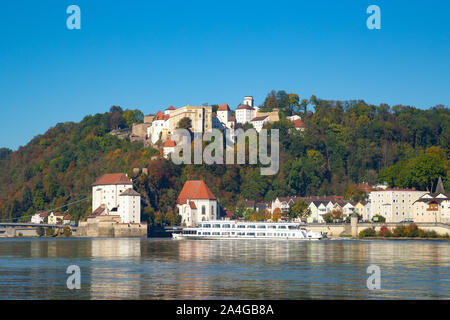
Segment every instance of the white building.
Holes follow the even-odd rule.
[[[426,193],[425,191],[420,191],[413,189],[404,189],[392,188],[390,189],[371,191],[369,195],[369,200],[371,204],[371,216],[380,215],[386,219],[386,222],[400,222],[400,221],[413,219],[413,203]]]
[[[260,132],[265,124],[268,123],[269,123],[269,116],[259,116],[261,117],[256,117],[251,120],[251,122],[253,126],[257,132]]]
[[[246,104],[242,104],[237,108],[235,113],[236,117],[236,122],[244,124],[251,121],[255,116],[256,112],[254,108],[253,107]]]
[[[171,152],[172,154],[175,150],[176,144],[176,142],[172,140],[168,140],[164,143],[163,150],[163,155],[166,160]]]
[[[277,197],[271,204],[271,214],[272,212],[272,215],[276,208],[280,209],[283,214],[285,214],[289,212],[290,207],[294,205],[297,201],[301,199],[301,197],[294,196],[292,197]]]
[[[192,226],[196,226],[198,222],[214,220],[218,219],[218,203],[216,198],[205,184],[203,180],[188,180],[184,185],[177,200],[177,206],[182,219],[182,223],[189,227]]]
[[[45,223],[45,219],[47,218],[47,213],[43,212],[39,212],[35,214],[31,217],[31,223],[39,224],[44,223]]]
[[[100,208],[104,208],[105,210],[104,214],[109,214],[110,211],[117,211],[119,203],[119,195],[128,189],[132,187],[132,180],[128,178],[127,174],[121,173],[115,173],[113,174],[105,174],[92,185],[92,209],[95,213],[95,211]]]
[[[343,217],[344,219],[350,216],[354,213],[354,205],[352,203],[348,202],[342,207],[343,211]]]
[[[141,210],[140,201],[141,197],[139,193],[135,191],[131,188],[129,188],[119,195],[119,205],[118,212],[121,218],[121,223],[140,223],[141,219]]]
[[[140,223],[141,215],[140,194],[133,190],[132,180],[124,173],[116,173],[112,174],[105,174],[92,185],[92,208],[93,212],[90,216],[107,215],[115,216],[119,215],[122,223]]]
[[[371,202],[369,201],[367,201],[364,206],[364,214],[363,218],[366,220],[372,220],[373,216],[372,213],[372,209]]]
[[[244,99],[243,104],[253,107],[254,107],[254,100],[252,96],[245,96]]]
[[[229,119],[232,115],[232,113],[230,109],[228,104],[224,103],[222,103],[217,110],[217,116],[220,122],[226,125],[228,123]]]
[[[169,117],[172,111],[176,110],[176,108],[172,106],[168,107],[164,112],[164,115],[169,115]]]
[[[160,136],[162,132],[165,127],[165,123],[169,116],[170,115],[165,115],[160,111],[158,111],[154,118],[152,123],[151,125],[148,129],[148,135],[151,139],[151,141],[154,145],[160,138]]]
[[[301,120],[301,117],[297,115],[292,115],[294,116],[289,116],[286,118],[292,122],[296,120]]]
[[[413,204],[413,222],[444,223],[450,223],[450,194],[446,193],[443,184],[441,177],[439,177],[437,185],[434,193],[429,192],[424,194],[417,200]]]
[[[323,218],[323,217],[327,212],[331,211],[331,208],[327,208],[327,204],[331,203],[332,202],[316,201],[311,201],[309,205],[309,208],[311,212],[310,216],[307,218],[307,222],[310,223],[323,223],[325,222]]]

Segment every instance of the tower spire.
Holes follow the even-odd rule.
[[[445,194],[445,191],[441,177],[442,176],[439,176],[435,191],[436,194],[440,194],[441,193]]]

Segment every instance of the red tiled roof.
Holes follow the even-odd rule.
[[[221,104],[220,103],[219,109],[218,107],[217,111],[230,111],[229,105],[225,103]]]
[[[160,111],[158,111],[154,118],[154,122],[156,120],[164,120],[164,114]]]
[[[66,217],[65,215],[63,219],[66,220],[71,220],[72,218],[73,217],[69,214],[66,215]]]
[[[238,110],[243,109],[254,110],[254,108],[250,106],[245,104],[241,104],[237,109]]]
[[[48,216],[48,214],[46,213],[41,213],[38,215],[42,218],[44,218]]]
[[[304,126],[304,124],[302,120],[300,119],[296,119],[298,120],[294,120],[294,127],[299,128],[305,127]]]
[[[197,209],[197,208],[194,202],[192,201],[190,201],[189,204],[191,209]]]
[[[168,120],[170,117],[170,115],[164,115],[163,120]]]
[[[175,141],[171,140],[167,140],[164,144],[163,147],[175,147],[176,145]]]
[[[64,214],[62,213],[54,213],[54,216],[64,216]]]
[[[116,173],[112,174],[106,174],[104,175],[95,182],[92,186],[101,185],[111,185],[124,184],[131,185],[132,183],[130,179],[123,173]]]
[[[260,117],[256,117],[251,120],[252,121],[261,121],[267,118],[269,116],[258,116]]]
[[[287,202],[291,201],[296,202],[301,199],[301,197],[293,196],[289,197],[278,197],[279,201],[282,202]]]
[[[90,216],[97,216],[102,214],[106,209],[106,208],[101,206],[94,210]]]
[[[178,197],[177,202],[179,204],[185,204],[188,199],[211,199],[215,200],[216,198],[212,193],[203,180],[188,180],[184,185]]]
[[[255,201],[253,200],[241,200],[237,202],[238,206],[249,207],[253,207],[253,209],[255,205]]]
[[[360,183],[358,187],[362,190],[367,193],[369,193],[372,189],[368,184],[364,183]]]
[[[172,106],[171,106],[166,109],[167,110],[176,110],[176,108]]]

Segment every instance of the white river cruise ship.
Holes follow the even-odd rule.
[[[186,228],[180,233],[175,233],[172,235],[174,239],[189,239],[208,240],[231,239],[266,239],[305,240],[318,240],[326,238],[326,233],[318,233],[306,230],[300,223],[292,223],[282,222],[278,223],[272,222],[251,222],[229,221],[205,221],[200,223],[195,227]]]

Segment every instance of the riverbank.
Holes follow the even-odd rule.
[[[450,238],[428,238],[410,237],[366,237],[362,238],[356,238],[354,239],[365,240],[423,240],[428,241],[432,240],[441,241],[450,241]]]

